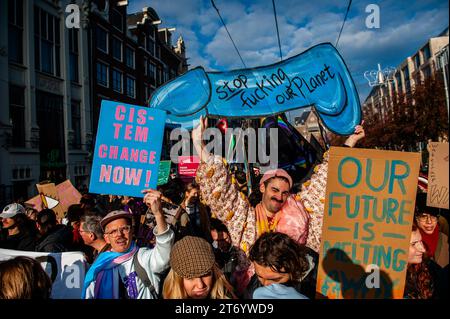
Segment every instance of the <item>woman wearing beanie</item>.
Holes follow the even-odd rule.
[[[215,262],[215,257],[211,245],[205,240],[199,237],[187,236],[175,243],[170,254],[170,263],[171,269],[164,282],[163,289],[163,299],[234,299],[233,289]]]

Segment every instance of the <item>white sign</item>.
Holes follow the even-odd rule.
[[[83,253],[79,252],[49,253],[44,253],[4,249],[0,249],[0,261],[6,260],[20,256],[24,256],[33,258],[39,261],[44,269],[50,277],[53,283],[51,297],[53,299],[80,299],[81,297],[84,280],[88,265]]]

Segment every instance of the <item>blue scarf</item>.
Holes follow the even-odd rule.
[[[82,294],[82,299],[86,299],[86,290],[93,281],[95,281],[94,296],[95,299],[116,299],[119,297],[114,292],[114,280],[120,280],[120,278],[114,278],[113,268],[132,258],[139,248],[133,242],[128,250],[124,253],[112,252],[104,252],[99,255],[88,271],[85,277]]]

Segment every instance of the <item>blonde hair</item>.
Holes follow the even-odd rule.
[[[209,299],[237,299],[233,292],[233,288],[226,278],[223,273],[215,263],[212,269],[213,279],[213,287],[212,287],[209,295]],[[184,287],[183,281],[183,277],[179,276],[172,268],[168,274],[164,282],[162,294],[164,299],[189,299]]]

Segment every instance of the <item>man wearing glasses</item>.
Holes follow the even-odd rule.
[[[118,210],[108,213],[101,221],[101,225],[104,231],[104,238],[106,243],[111,245],[111,250],[100,254],[86,274],[82,298],[87,299],[154,299],[158,298],[160,278],[159,274],[168,268],[171,248],[174,240],[174,234],[165,221],[161,208],[161,193],[154,190],[145,190],[144,202],[149,206],[155,217],[156,225],[154,232],[156,239],[156,243],[154,248],[143,247],[139,248],[132,239],[132,214],[126,211]]]

